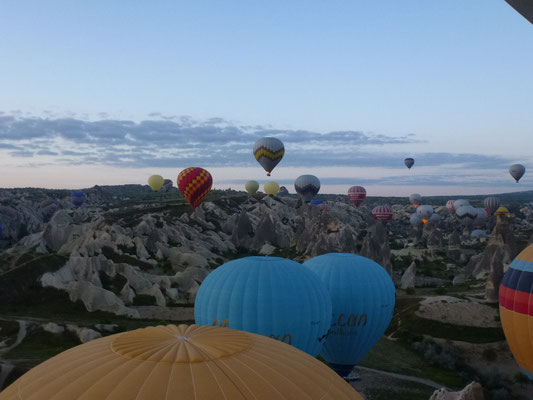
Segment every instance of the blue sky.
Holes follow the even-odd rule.
[[[9,172],[0,177],[0,186],[78,187],[109,183],[144,183],[151,171],[172,177],[191,162],[212,169],[217,187],[235,187],[248,178],[265,178],[247,149],[260,134],[279,136],[285,140],[288,154],[275,171],[278,179],[288,184],[300,173],[312,173],[322,178],[324,191],[343,192],[352,184],[364,183],[376,194],[408,193],[415,189],[427,194],[500,192],[533,187],[527,172],[520,186],[514,185],[506,170],[508,165],[517,162],[533,167],[530,151],[533,143],[533,26],[501,0],[264,1],[112,1],[13,1],[0,2],[0,167]],[[418,161],[410,172],[402,166],[402,158],[413,155]]]

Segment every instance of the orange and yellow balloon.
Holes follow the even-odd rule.
[[[500,310],[500,315],[503,328],[511,350],[517,362],[529,378],[533,380],[533,245],[531,245],[521,252],[511,264],[504,276],[499,290]]]
[[[205,169],[197,167],[190,167],[181,171],[177,179],[177,184],[180,191],[192,207],[194,209],[199,206],[210,192],[213,182],[211,174]]]

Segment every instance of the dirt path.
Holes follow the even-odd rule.
[[[425,385],[431,387],[435,389],[448,388],[443,385],[438,383],[431,380],[416,377],[412,376],[394,373],[379,370],[358,366],[357,369],[391,377],[397,379],[409,381]]]

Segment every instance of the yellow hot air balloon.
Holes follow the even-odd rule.
[[[251,180],[247,182],[246,181],[245,187],[246,191],[251,195],[255,194],[259,188],[259,184],[257,181]]]
[[[225,399],[237,400],[260,399],[323,400],[362,400],[361,396],[347,383],[325,364],[290,345],[263,336],[216,326],[182,325],[170,325],[145,328],[109,336],[91,341],[64,352],[48,360],[29,371],[0,393],[0,400],[52,399],[63,400],[80,399],[135,400],[202,400]]]
[[[268,195],[274,195],[278,194],[280,187],[278,183],[272,181],[268,181],[270,182],[265,183],[264,188],[265,193]]]
[[[507,208],[503,206],[502,206],[498,208],[494,214],[498,216],[508,216],[509,212]]]
[[[164,179],[162,176],[158,175],[153,175],[149,177],[148,182],[149,185],[153,191],[157,191],[161,189],[163,187],[164,183]]]

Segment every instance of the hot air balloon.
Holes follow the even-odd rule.
[[[324,201],[322,200],[312,200],[311,203],[313,205],[320,205],[324,204]]]
[[[500,201],[498,198],[494,197],[488,197],[484,199],[484,206],[489,210],[490,214],[494,214],[499,207],[500,203]]]
[[[496,216],[507,216],[509,215],[509,211],[506,207],[500,206],[495,213]]]
[[[267,195],[275,195],[279,193],[280,187],[278,183],[271,181],[264,183],[264,190]]]
[[[455,200],[448,200],[446,204],[446,207],[448,211],[450,214],[454,214],[455,210],[454,208],[454,204]]]
[[[391,220],[393,216],[393,212],[389,205],[377,205],[372,211],[373,219],[382,221],[385,223]]]
[[[417,208],[417,212],[421,217],[424,223],[425,224],[433,214],[433,207],[430,205],[421,205]]]
[[[168,192],[171,188],[172,190],[173,184],[172,180],[168,179],[164,179],[164,183],[162,189],[166,192]]]
[[[504,276],[499,289],[500,315],[504,332],[510,348],[516,360],[519,365],[532,380],[533,378],[533,277],[533,245],[529,245],[526,249],[522,251],[510,265]]]
[[[251,195],[253,195],[258,191],[259,187],[259,183],[257,181],[251,180],[245,183],[245,190]]]
[[[72,204],[76,207],[83,205],[86,199],[86,195],[82,192],[72,192],[70,197],[71,199]]]
[[[464,206],[460,207],[456,210],[456,216],[462,225],[468,227],[472,225],[478,214],[475,208],[469,205]]]
[[[320,190],[320,181],[316,176],[312,175],[301,175],[296,179],[294,184],[296,192],[306,201],[310,201]]]
[[[478,229],[485,225],[488,219],[488,215],[487,211],[483,208],[475,208],[475,210],[477,214],[476,218],[474,220],[473,225]]]
[[[518,183],[520,179],[521,179],[525,172],[525,168],[523,165],[519,164],[515,164],[511,166],[509,170],[510,175],[516,180],[516,183]]]
[[[358,393],[322,362],[288,345],[254,334],[215,326],[181,325],[168,325],[139,329],[100,338],[75,347],[48,360],[29,371],[0,393],[0,400],[44,399],[173,400],[211,400],[220,399],[237,400],[260,399],[329,400],[363,400]]]
[[[433,213],[429,219],[430,222],[437,226],[438,225],[440,224],[441,220],[441,216],[439,214],[435,213]]]
[[[479,229],[476,229],[471,232],[470,237],[473,238],[487,237],[487,233],[483,230]]]
[[[421,203],[422,197],[420,194],[414,193],[409,196],[409,200],[414,207],[416,209],[419,205]]]
[[[414,227],[421,226],[424,224],[422,219],[420,215],[417,213],[413,213],[410,217],[410,224]]]
[[[297,262],[277,257],[247,257],[231,261],[217,268],[207,276],[199,288],[195,302],[195,322],[201,325],[219,325],[260,334],[291,344],[315,357],[319,352],[324,338],[330,326],[331,302],[329,294],[324,284],[309,270]]]
[[[469,206],[470,204],[468,200],[464,199],[457,199],[459,200],[455,200],[453,204],[454,208],[455,212],[456,211],[461,207],[465,206]]]
[[[305,262],[304,266],[310,268],[327,285],[332,301],[332,324],[320,354],[334,370],[344,377],[348,375],[353,368],[379,340],[388,326],[392,318],[395,305],[395,289],[394,284],[385,269],[375,262],[367,258],[352,254],[330,253],[313,258]]]
[[[267,176],[270,176],[272,171],[276,166],[280,162],[284,155],[284,146],[282,142],[278,139],[273,137],[264,137],[256,142],[253,149],[254,156],[259,163],[265,170],[267,172]]]
[[[163,187],[164,183],[164,179],[162,176],[158,175],[153,175],[149,177],[148,182],[148,183],[150,187],[153,191],[158,191]]]
[[[352,186],[348,191],[348,196],[350,201],[357,207],[359,207],[362,203],[366,197],[366,190],[364,187],[360,186]]]
[[[414,165],[415,161],[413,158],[405,158],[404,163],[407,167],[409,170]]]
[[[182,194],[192,207],[194,209],[198,207],[203,201],[211,190],[212,184],[213,182],[211,174],[205,169],[197,167],[191,167],[183,170],[179,173],[177,180],[177,186]]]

